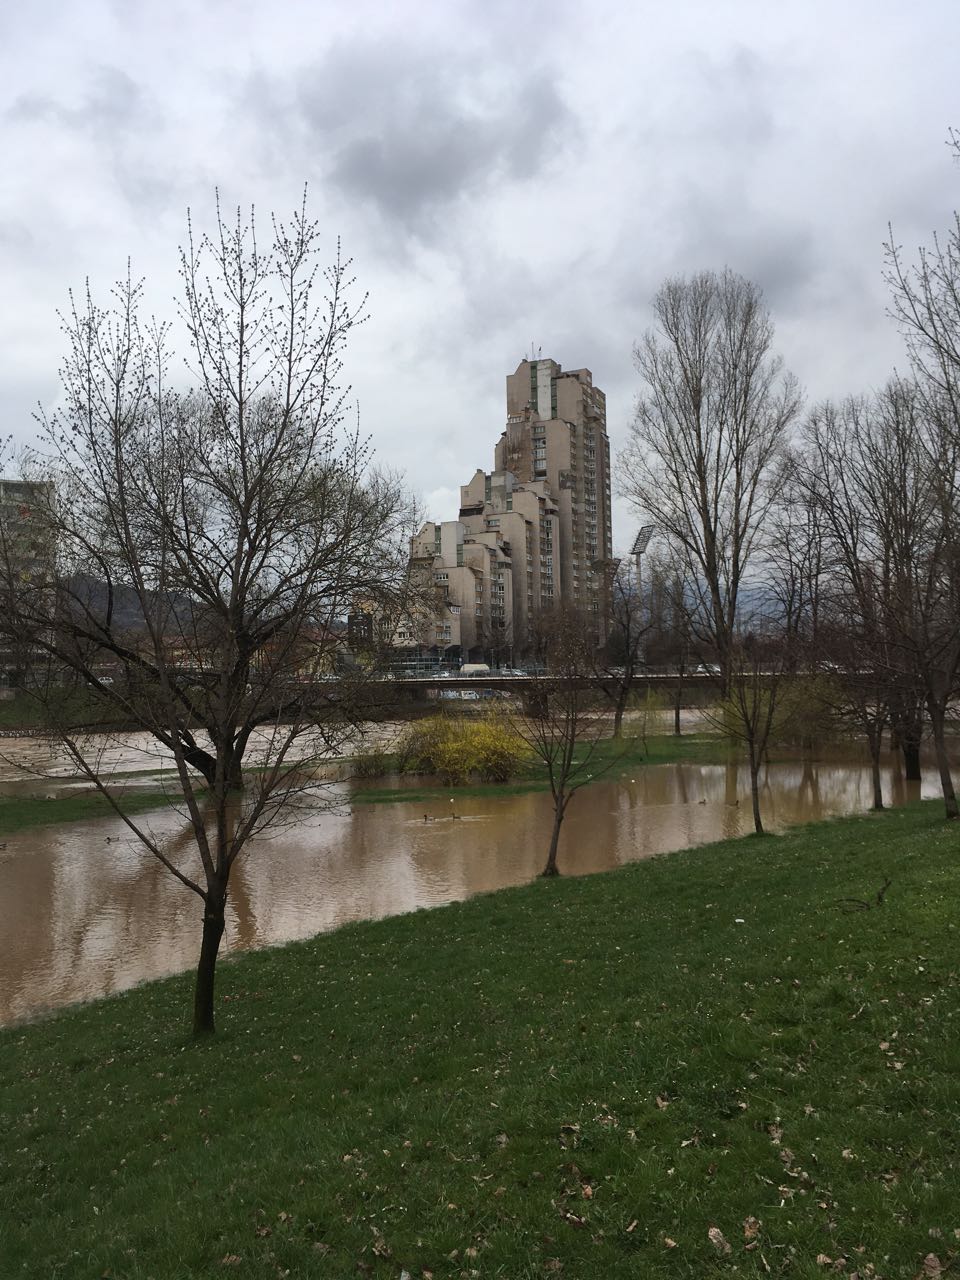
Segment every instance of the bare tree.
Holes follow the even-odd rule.
[[[834,708],[865,735],[871,758],[874,809],[883,809],[880,764],[884,729],[889,724],[908,677],[898,663],[898,655],[891,643],[888,558],[874,517],[862,420],[871,412],[867,400],[851,398],[837,406],[829,402],[813,409],[806,425],[804,452],[797,457],[796,475],[812,517],[820,522],[825,542],[823,564],[823,616],[818,641],[811,651],[813,663],[833,674]],[[915,764],[919,770],[919,739]]]
[[[913,707],[920,692],[929,718],[948,818],[958,816],[945,739],[947,710],[960,672],[960,582],[958,572],[958,469],[960,442],[936,409],[936,399],[909,380],[894,379],[873,399],[848,400],[839,410],[827,405],[813,413],[807,433],[810,456],[805,470],[807,495],[821,513],[828,539],[835,609],[843,609],[858,638],[859,656],[853,680],[859,683],[865,730],[871,745],[876,786],[882,719]]]
[[[656,523],[684,566],[691,618],[698,639],[718,654],[724,690],[728,690],[741,587],[762,537],[774,499],[785,433],[800,409],[799,386],[771,353],[773,326],[758,287],[728,270],[719,276],[711,272],[667,281],[653,301],[659,330],[648,332],[633,354],[645,384],[639,399],[630,441],[622,460],[625,492],[642,518]]]
[[[691,627],[690,604],[697,594],[686,589],[684,563],[669,552],[653,557],[647,575],[647,597],[649,613],[649,626],[644,639],[645,656],[651,665],[662,665],[671,668],[676,678],[673,693],[674,736],[681,736],[681,715],[685,677],[690,669],[696,649]]]
[[[512,620],[494,617],[488,621],[484,621],[479,630],[478,643],[482,649],[484,660],[489,662],[491,666],[499,668],[504,665],[512,665],[514,650],[514,626]]]
[[[892,230],[886,248],[887,282],[891,292],[893,314],[906,338],[911,361],[922,383],[929,384],[944,398],[954,425],[960,424],[960,214],[956,213],[945,235],[934,235],[932,246],[919,248],[914,263],[907,260],[901,247],[895,243]],[[949,140],[956,159],[960,160],[960,134],[951,130]]]
[[[644,639],[651,629],[649,604],[645,610],[640,578],[635,562],[631,559],[621,560],[610,580],[611,610],[610,629],[607,641],[598,658],[599,669],[604,679],[604,689],[614,706],[613,738],[622,738],[623,715],[636,681],[644,666]]]
[[[363,308],[350,303],[349,263],[318,266],[319,231],[302,206],[287,226],[274,219],[267,249],[258,242],[253,220],[228,222],[218,208],[214,234],[197,239],[191,226],[181,260],[186,357],[193,384],[188,390],[168,382],[169,331],[142,319],[142,286],[127,278],[116,287],[112,307],[99,307],[88,289],[63,318],[67,337],[62,406],[41,420],[43,449],[34,466],[51,483],[32,515],[56,554],[44,589],[19,579],[9,543],[2,549],[2,627],[29,641],[47,660],[36,664],[32,682],[81,773],[115,805],[132,833],[203,906],[202,936],[192,1025],[196,1036],[214,1031],[214,981],[232,867],[253,836],[283,815],[295,820],[294,799],[316,788],[313,765],[349,733],[354,709],[350,682],[328,680],[340,638],[339,620],[363,608],[399,612],[405,591],[407,507],[398,481],[373,469],[368,442],[344,427],[344,393],[337,386],[345,343]],[[86,725],[72,716],[69,690],[92,687],[111,724],[145,729],[172,762],[175,792],[192,834],[192,853],[121,810]]]
[[[559,839],[567,809],[580,785],[609,768],[611,762],[598,760],[598,750],[606,720],[599,691],[595,688],[596,666],[596,645],[590,624],[579,611],[561,608],[541,616],[536,625],[536,651],[546,666],[542,673],[531,679],[525,692],[525,713],[512,715],[513,726],[545,768],[553,802],[553,820],[547,860],[542,875],[548,877],[559,875],[558,863]]]
[[[924,444],[933,466],[933,503],[939,518],[941,549],[940,566],[934,591],[948,609],[947,599],[960,597],[957,516],[957,460],[960,455],[960,216],[955,212],[945,235],[934,235],[932,246],[920,247],[912,263],[893,239],[892,228],[886,250],[887,282],[891,292],[892,311],[905,338],[914,376],[911,413],[920,401],[928,428]],[[924,696],[936,745],[945,672],[941,661],[931,710],[930,678],[924,683]],[[952,790],[945,756],[938,750],[938,761],[948,814],[958,806],[948,797]],[[898,727],[910,731],[916,699],[903,698],[905,714],[900,714]],[[948,140],[956,160],[960,160],[960,134],[951,129]],[[946,621],[944,617],[936,628],[942,635]],[[948,648],[941,647],[941,658],[948,658]],[[929,604],[931,582],[924,593]]]
[[[751,786],[752,813],[756,834],[764,833],[759,801],[761,765],[776,734],[784,725],[784,694],[797,673],[801,655],[808,647],[808,639],[816,608],[820,542],[818,530],[802,507],[788,500],[781,503],[769,530],[770,540],[765,550],[768,576],[766,598],[749,619],[741,617],[733,635],[727,693],[720,710],[719,722],[726,733],[746,746]]]
[[[914,684],[922,689],[929,719],[947,818],[960,817],[946,742],[946,730],[950,702],[955,694],[960,673],[960,436],[948,397],[913,382],[901,381],[890,383],[878,401],[878,423],[872,439],[871,462],[881,530],[890,549],[891,603],[890,626]]]

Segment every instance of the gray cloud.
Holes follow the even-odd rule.
[[[349,207],[363,206],[388,227],[421,241],[443,239],[448,211],[467,199],[476,199],[505,183],[535,182],[564,138],[576,134],[576,121],[550,70],[531,68],[515,76],[509,67],[493,69],[465,55],[436,56],[401,44],[376,42],[350,48],[336,47],[300,74],[288,99],[284,85],[260,83],[256,93],[244,95],[252,111],[295,142],[297,153],[320,167],[328,187]]]
[[[12,123],[52,123],[62,128],[99,133],[116,130],[124,132],[143,126],[144,97],[141,89],[125,70],[111,66],[99,66],[92,71],[89,83],[76,106],[67,105],[60,96],[31,92],[20,94],[8,109],[7,116]]]
[[[888,0],[770,5],[759,0],[695,0],[670,8],[604,0],[533,0],[520,10],[508,0],[418,0],[416,6],[357,0],[346,6],[287,0],[281,11],[261,0],[172,0],[162,6],[95,0],[82,8],[39,0],[16,10],[0,49],[0,137],[6,169],[0,248],[5,307],[0,315],[0,425],[26,423],[37,396],[48,397],[60,356],[55,308],[87,272],[101,297],[130,253],[161,313],[176,287],[175,252],[187,203],[208,229],[215,185],[226,203],[287,212],[308,180],[312,211],[333,254],[338,233],[370,298],[370,321],[351,338],[346,369],[382,462],[407,469],[418,486],[445,503],[477,465],[488,466],[503,417],[503,379],[533,342],[568,366],[587,365],[607,393],[611,439],[621,440],[637,388],[630,346],[651,323],[650,299],[665,276],[728,265],[762,285],[777,325],[777,348],[814,397],[877,385],[900,357],[900,338],[886,316],[881,254],[888,219],[909,253],[945,223],[960,198],[960,175],[942,146],[955,115],[954,63],[960,12],[953,0],[934,0],[909,12]]]

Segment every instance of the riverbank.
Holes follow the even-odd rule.
[[[721,763],[729,759],[730,745],[719,736],[693,735],[678,738],[665,735],[648,738],[645,747],[640,739],[607,740],[599,745],[595,780],[615,780],[633,769],[651,765],[682,762]],[[107,800],[93,789],[62,789],[38,795],[6,795],[0,803],[0,837],[31,828],[102,818],[114,812]],[[517,781],[505,784],[480,784],[452,789],[420,777],[391,776],[389,785],[366,784],[352,788],[351,804],[364,804],[434,800],[439,796],[506,795],[545,790],[548,786],[543,766],[537,762]],[[139,770],[117,776],[116,794],[122,811],[131,815],[181,802],[174,790],[166,797],[159,787],[138,786],[135,779],[160,778],[158,771]],[[339,760],[338,766],[350,770],[350,759]],[[52,778],[47,785],[56,786],[60,780]]]
[[[737,757],[737,746],[718,733],[705,734],[632,736],[628,733],[621,739],[607,738],[598,743],[591,754],[591,774],[578,787],[601,781],[615,781],[640,768],[671,763],[721,764]],[[518,777],[508,783],[479,783],[454,787],[421,776],[390,773],[381,786],[374,781],[362,782],[352,788],[351,801],[354,805],[414,801],[432,801],[442,797],[514,795],[549,789],[546,769],[541,760],[533,758]]]
[[[760,1275],[913,1277],[932,1253],[945,1270],[956,1254],[960,1048],[949,1029],[960,1016],[956,955],[957,833],[933,803],[672,854],[604,875],[537,883],[440,909],[346,928],[291,947],[245,955],[221,966],[217,1040],[198,1049],[182,1039],[191,980],[179,977],[0,1035],[4,1163],[0,1170],[5,1275],[140,1279],[215,1276],[532,1277]]]
[[[87,790],[75,792],[64,792],[48,796],[4,796],[0,802],[0,835],[11,835],[31,828],[59,824],[70,824],[87,820],[101,819],[114,813],[113,807],[99,792]],[[163,796],[156,788],[124,790],[118,799],[122,812],[132,815],[158,808],[165,804]]]

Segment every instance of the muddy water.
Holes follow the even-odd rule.
[[[550,799],[542,793],[505,797],[458,797],[449,791],[428,802],[350,807],[344,790],[340,812],[310,812],[302,823],[251,843],[234,870],[225,950],[251,948],[310,935],[353,920],[378,917],[462,899],[479,892],[528,881],[542,868],[549,831]],[[200,903],[139,846],[118,818],[49,827],[8,836],[0,852],[0,1022],[9,1023],[53,1007],[114,992],[194,965],[199,939]],[[732,766],[674,765],[639,770],[635,779],[597,784],[576,795],[561,835],[561,868],[572,875],[597,871],[666,851],[743,833],[750,829],[749,787],[745,769]],[[772,764],[765,778],[761,804],[772,831],[799,822],[868,808],[872,796],[868,769],[856,763]],[[149,817],[156,834],[179,839],[185,856],[191,839],[176,814],[164,809]],[[921,783],[911,792],[890,766],[884,777],[885,795],[896,804],[921,793]],[[923,795],[938,794],[932,773],[922,783]]]

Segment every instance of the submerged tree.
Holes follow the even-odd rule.
[[[858,656],[849,683],[861,689],[861,713],[873,756],[875,784],[878,775],[879,737],[885,720],[923,703],[931,729],[947,816],[956,818],[958,810],[945,737],[948,710],[960,672],[960,437],[951,429],[949,411],[929,387],[924,391],[911,379],[893,380],[874,398],[848,401],[838,410],[828,405],[814,413],[808,428],[807,495],[823,521],[832,578],[829,594],[843,608]]]
[[[24,580],[9,538],[0,547],[3,628],[33,655],[27,681],[81,772],[112,802],[135,837],[203,904],[202,943],[196,978],[193,1027],[197,1036],[214,1031],[214,971],[224,929],[230,870],[253,836],[283,816],[295,818],[297,797],[315,789],[314,763],[337,747],[357,716],[356,682],[330,679],[343,619],[358,609],[398,612],[404,603],[408,510],[400,484],[373,468],[369,443],[344,425],[345,391],[338,386],[344,346],[364,307],[350,302],[349,264],[339,259],[322,269],[318,229],[301,206],[287,226],[274,219],[268,248],[258,242],[253,219],[227,222],[218,206],[214,235],[195,238],[192,227],[180,258],[189,388],[170,378],[170,329],[142,319],[142,286],[128,278],[115,288],[112,306],[101,308],[88,290],[63,318],[69,348],[62,369],[63,405],[41,420],[43,443],[32,466],[50,485],[41,488],[29,517],[50,550],[45,573]],[[192,853],[120,810],[90,730],[90,686],[101,711],[97,728],[134,726],[149,733],[172,763],[173,791],[192,832]]]
[[[907,647],[918,659],[919,686],[930,721],[948,817],[960,814],[942,741],[948,704],[955,694],[960,656],[960,486],[960,217],[955,211],[950,226],[910,262],[891,237],[887,247],[887,282],[891,291],[892,311],[906,340],[913,376],[908,395],[886,401],[887,436],[904,438],[906,428],[914,431],[924,478],[927,529],[914,546],[921,554],[921,563],[898,552],[895,568],[897,597],[912,597]],[[897,709],[898,717],[907,728],[916,718],[917,698],[907,695]],[[960,134],[952,130],[949,139],[955,158],[960,160]],[[903,469],[902,461],[896,459],[892,470]]]
[[[748,618],[741,614],[733,636],[728,690],[717,719],[719,725],[746,748],[751,788],[752,815],[756,834],[764,834],[760,804],[760,769],[774,739],[789,728],[791,701],[796,702],[796,679],[801,657],[810,652],[810,637],[816,618],[821,548],[820,530],[802,506],[785,498],[776,514],[765,551],[767,566],[767,590],[764,601]]]
[[[569,804],[581,785],[610,767],[611,760],[602,761],[599,750],[606,719],[601,694],[595,687],[598,660],[592,625],[582,613],[574,609],[560,608],[542,616],[535,627],[536,651],[544,665],[542,671],[527,683],[525,713],[512,716],[513,727],[545,769],[553,804],[553,820],[546,864],[541,874],[546,877],[560,875],[558,861],[560,834]]]

